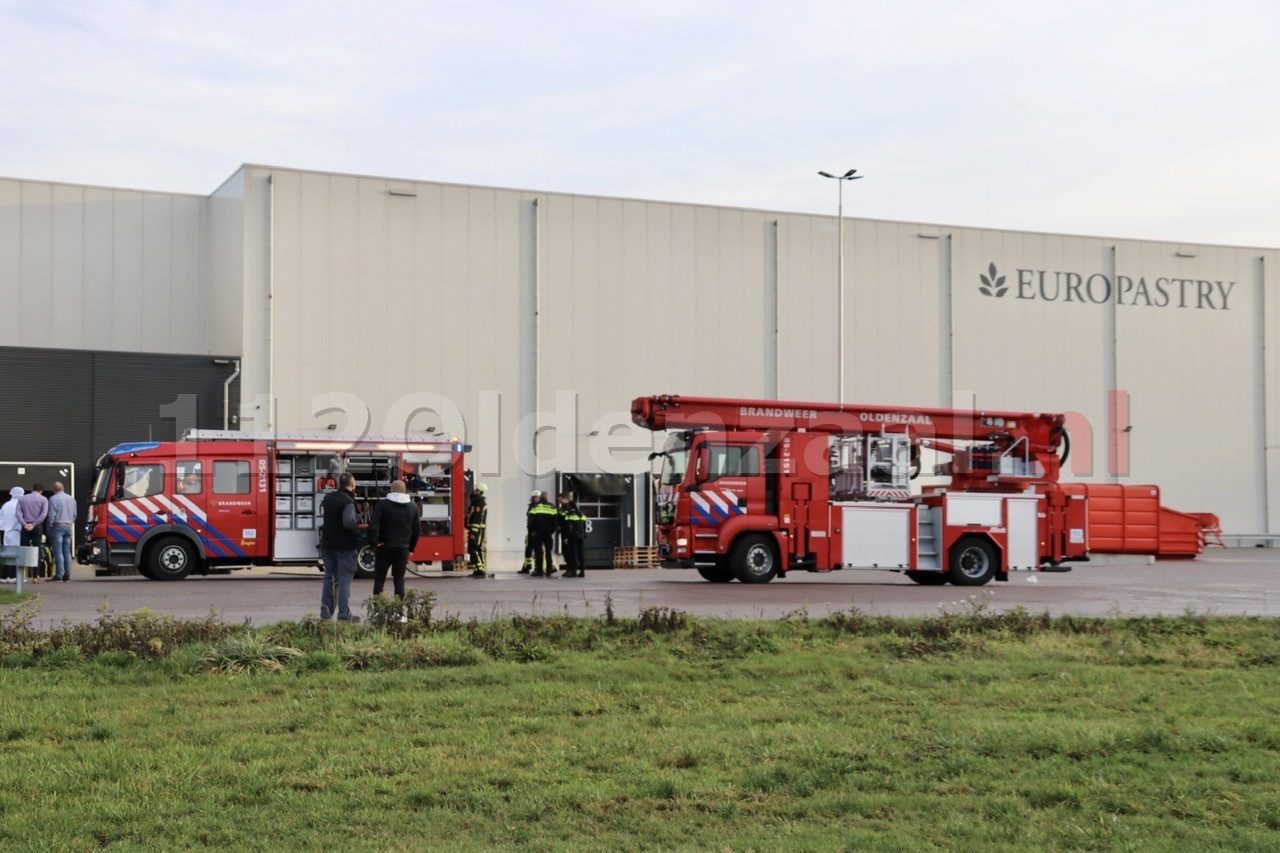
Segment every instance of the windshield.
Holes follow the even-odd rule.
[[[664,448],[663,464],[659,484],[671,486],[680,484],[684,479],[689,456],[690,440],[687,436],[670,436]]]
[[[91,505],[106,502],[112,466],[112,461],[108,456],[99,460],[96,477],[90,500]]]

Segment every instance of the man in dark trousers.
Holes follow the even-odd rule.
[[[566,568],[563,578],[584,578],[585,558],[585,536],[586,518],[579,509],[571,493],[562,493],[559,497],[559,523],[561,539],[561,548],[565,558]]]
[[[325,574],[321,600],[320,619],[327,620],[336,614],[338,621],[359,622],[358,618],[351,615],[349,605],[351,583],[357,567],[358,534],[358,517],[354,498],[355,480],[353,475],[346,473],[339,478],[337,490],[326,494],[322,506],[321,543]]]
[[[21,528],[20,540],[22,546],[32,546],[42,551],[44,543],[45,522],[48,514],[48,500],[43,494],[43,486],[37,482],[28,493],[17,500],[17,518]],[[43,571],[43,559],[32,570],[32,583],[42,583]]]
[[[539,501],[530,506],[527,513],[530,538],[533,548],[533,577],[551,577],[556,571],[553,561],[553,540],[558,522],[558,513],[551,503],[548,492],[540,492]]]
[[[519,571],[520,574],[530,574],[533,564],[533,551],[531,525],[527,524],[526,534],[524,544],[524,558],[521,569]],[[530,509],[540,500],[541,492],[534,491],[529,500],[528,509]]]
[[[487,523],[487,500],[485,496],[487,488],[486,484],[478,484],[472,492],[466,519],[466,528],[468,539],[468,556],[473,567],[472,578],[482,578],[486,576],[487,567],[485,558]]]
[[[388,569],[391,569],[395,597],[403,599],[405,595],[405,577],[409,556],[417,545],[421,527],[418,507],[410,500],[404,481],[397,480],[391,484],[389,494],[376,504],[368,529],[368,540],[375,549],[375,571],[373,592],[375,596],[381,594],[384,588]]]

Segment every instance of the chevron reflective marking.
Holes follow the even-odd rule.
[[[143,508],[133,499],[122,501],[119,504],[126,513],[133,516],[137,521],[145,524],[147,521],[147,516]]]
[[[208,545],[216,544],[218,548],[226,552],[228,556],[241,557],[247,557],[246,553],[233,541],[214,526],[210,524],[202,516],[200,526],[191,525]],[[183,502],[190,504],[187,500]]]
[[[196,529],[196,525],[187,520],[192,527],[204,542],[206,547],[215,547],[216,551],[226,551],[225,555],[213,555],[218,556],[248,557],[240,547],[209,523],[209,516],[189,498],[184,494],[175,494],[173,500],[182,504],[201,526],[201,529]]]
[[[735,514],[744,514],[746,510],[738,505],[739,499],[736,493],[726,490],[722,491],[727,501],[731,512]]]
[[[729,514],[727,502],[718,494],[714,491],[708,491],[707,493],[711,501],[716,505],[717,513],[721,520],[727,519]]]
[[[187,518],[187,511],[179,506],[172,500],[168,497],[164,495],[157,495],[156,499],[158,503],[162,504],[173,517],[181,521],[185,522]]]
[[[691,493],[694,504],[692,510],[696,515],[698,520],[704,523],[714,525],[719,524],[719,519],[711,512],[709,502],[699,493]]]
[[[176,500],[188,509],[189,512],[202,522],[207,521],[207,516],[200,508],[183,495],[177,495]]]
[[[147,512],[150,518],[154,518],[163,511],[157,504],[145,498],[139,497],[137,501]]]
[[[133,528],[129,519],[122,510],[113,504],[107,504],[111,516],[107,525],[109,535],[114,535],[120,542],[135,542],[142,533]]]
[[[223,557],[244,557],[248,556],[241,548],[208,523],[206,514],[190,499],[182,495],[176,495],[171,498],[167,496],[161,496],[173,510],[179,521],[192,529],[202,541],[210,555],[216,558]],[[191,522],[193,516],[199,526]],[[187,509],[181,509],[178,504]]]

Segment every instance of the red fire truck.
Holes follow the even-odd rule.
[[[900,571],[919,584],[982,585],[1016,570],[1047,571],[1097,552],[1194,558],[1219,531],[1216,515],[1181,513],[1161,506],[1158,486],[1058,483],[1059,474],[1070,450],[1064,415],[669,396],[635,398],[632,404],[633,422],[648,429],[671,431],[664,449],[652,455],[664,459],[657,494],[658,543],[664,566],[696,569],[709,582],[765,583],[792,570],[881,569]],[[912,493],[912,482],[921,472],[925,448],[950,457],[932,472],[951,481]]]
[[[255,433],[192,429],[178,442],[134,442],[115,446],[100,458],[79,556],[81,562],[100,566],[99,574],[139,573],[154,580],[179,580],[194,572],[203,574],[261,565],[317,564],[323,495],[337,488],[339,475],[350,472],[356,479],[356,505],[364,527],[377,500],[386,495],[393,481],[402,480],[420,510],[421,536],[410,561],[428,564],[438,561],[449,567],[466,555],[464,513],[472,476],[463,466],[468,446],[456,441],[407,441],[403,438],[345,437],[329,434]],[[368,576],[373,570],[373,551],[366,543],[359,552],[359,576]]]

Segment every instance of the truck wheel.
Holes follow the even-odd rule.
[[[376,565],[376,555],[373,547],[368,544],[361,546],[357,554],[357,568],[354,577],[360,579],[370,579],[374,577]]]
[[[947,582],[948,578],[946,573],[939,571],[907,571],[906,574],[909,579],[918,584],[928,586],[936,586],[943,585]]]
[[[758,533],[740,538],[733,546],[730,563],[734,575],[743,583],[760,584],[770,582],[778,573],[779,559],[770,538]]]
[[[188,576],[195,567],[197,556],[193,547],[187,540],[179,537],[170,537],[159,540],[148,549],[146,576],[152,579],[170,581],[181,580]]]
[[[722,563],[712,566],[698,566],[696,569],[699,575],[704,579],[713,583],[728,583],[732,581],[735,576],[732,570]]]
[[[960,539],[951,549],[949,579],[954,584],[960,586],[980,586],[989,582],[995,576],[998,559],[996,549],[988,540],[971,535]]]

